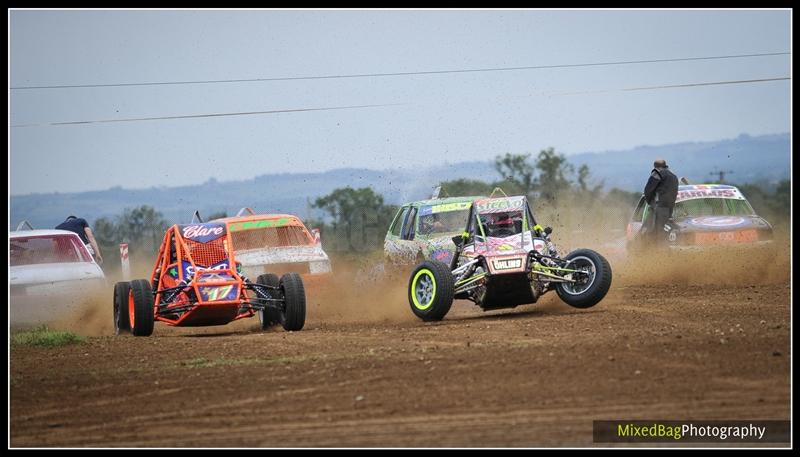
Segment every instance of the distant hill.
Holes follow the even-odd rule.
[[[484,162],[465,162],[448,164],[443,156],[443,165],[418,169],[373,170],[352,168],[331,170],[323,173],[289,174],[270,174],[243,181],[218,182],[213,179],[198,185],[166,188],[128,189],[117,187],[102,191],[16,195],[11,196],[11,230],[22,220],[28,220],[37,228],[53,227],[71,213],[86,218],[90,223],[102,216],[116,216],[125,208],[147,204],[162,212],[168,221],[188,223],[195,209],[206,215],[222,210],[233,216],[241,206],[249,206],[261,212],[286,212],[308,217],[313,214],[308,202],[339,187],[370,187],[382,194],[388,203],[396,203],[428,197],[436,182],[464,177],[493,181],[499,178],[491,165],[492,155]],[[709,175],[714,169],[734,172],[726,177],[729,182],[738,183],[760,182],[770,184],[789,177],[790,138],[788,134],[758,136],[741,135],[734,139],[709,142],[683,143],[655,146],[641,146],[628,150],[581,153],[568,156],[569,161],[576,166],[587,164],[594,180],[603,180],[606,190],[615,187],[631,191],[640,191],[656,157],[665,158],[674,172],[696,183],[716,179]]]
[[[673,172],[696,183],[719,179],[709,174],[714,171],[733,171],[733,174],[726,174],[726,181],[733,183],[753,183],[758,181],[773,184],[780,180],[789,178],[790,138],[788,134],[766,135],[753,137],[744,134],[734,139],[709,142],[680,143],[656,146],[640,146],[630,150],[578,154],[569,156],[570,162],[577,165],[584,164],[588,165],[593,176],[605,179],[606,187],[616,187],[627,190],[640,191],[644,184],[644,176],[652,167],[652,163],[655,158],[664,158]]]

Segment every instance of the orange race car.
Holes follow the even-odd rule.
[[[137,336],[148,336],[152,334],[155,320],[174,326],[203,326],[222,325],[238,319],[259,315],[262,330],[279,322],[285,330],[301,330],[305,322],[306,304],[303,280],[298,273],[286,273],[281,277],[268,273],[259,274],[254,282],[244,275],[241,263],[236,260],[233,233],[238,229],[233,223],[221,221],[172,226],[166,231],[150,280],[140,279],[116,284],[114,290],[114,322],[116,333],[128,331]]]

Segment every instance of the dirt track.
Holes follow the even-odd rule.
[[[727,286],[705,285],[668,285],[657,288],[625,284],[624,276],[601,304],[590,310],[572,310],[553,294],[537,304],[486,314],[467,302],[458,302],[443,322],[428,325],[412,318],[399,288],[372,292],[384,298],[365,300],[362,322],[312,301],[306,327],[302,332],[255,331],[256,320],[205,329],[176,329],[158,325],[153,338],[99,336],[87,338],[86,343],[56,348],[13,347],[11,365],[11,446],[523,446],[592,445],[592,419],[789,419],[789,280],[775,284]]]

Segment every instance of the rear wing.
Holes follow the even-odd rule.
[[[499,187],[495,187],[492,191],[489,197],[490,198],[495,198],[495,194],[499,192],[504,197],[508,197],[506,193]]]
[[[34,227],[26,220],[22,220],[19,224],[16,229],[17,231],[28,230],[34,230]]]

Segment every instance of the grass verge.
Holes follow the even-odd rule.
[[[59,331],[51,330],[44,326],[35,328],[35,329],[13,333],[11,338],[12,346],[28,346],[51,347],[58,347],[70,344],[84,342],[83,338],[71,332]]]

